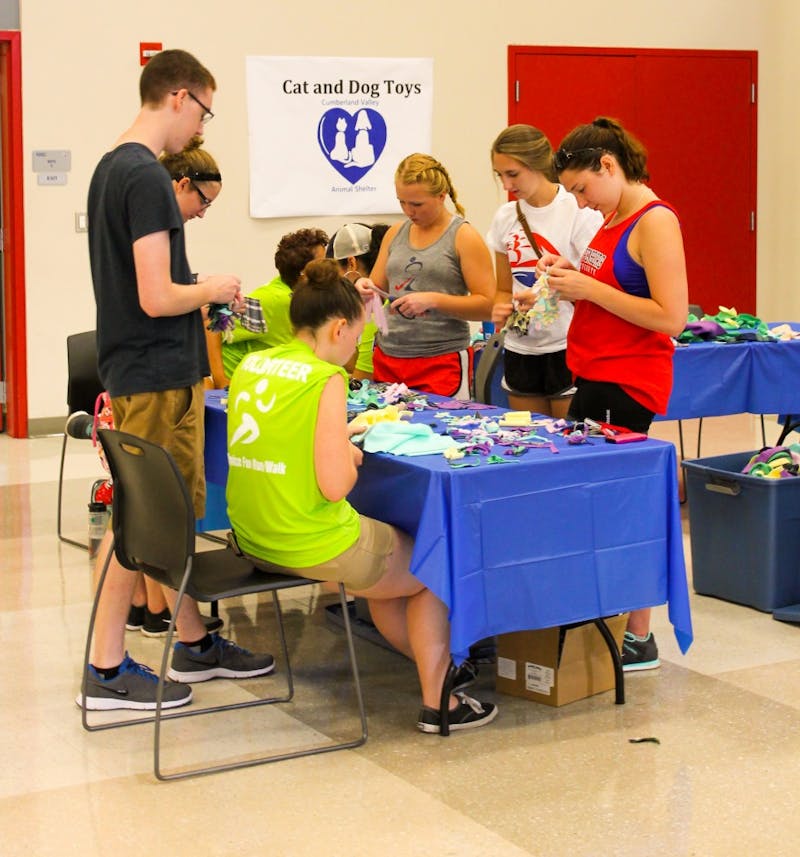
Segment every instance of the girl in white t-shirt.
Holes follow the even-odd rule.
[[[487,236],[487,244],[495,252],[497,287],[491,320],[498,326],[505,325],[515,308],[514,297],[536,287],[536,262],[543,253],[553,253],[568,258],[578,268],[581,255],[603,221],[600,213],[587,208],[579,209],[574,196],[557,183],[552,162],[552,149],[546,135],[530,125],[517,124],[503,130],[491,146],[492,166],[504,189],[517,199],[501,206],[496,213]],[[515,410],[527,410],[555,417],[566,417],[572,392],[572,376],[566,364],[566,336],[573,312],[572,303],[559,300],[555,314],[529,323],[516,324],[506,331],[503,386],[508,393],[510,407]]]

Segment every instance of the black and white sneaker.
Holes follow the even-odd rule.
[[[153,613],[146,606],[143,623],[141,629],[142,634],[148,637],[161,637],[166,636],[171,618],[171,613],[168,607],[158,613]]]
[[[455,709],[450,710],[448,719],[450,731],[456,731],[477,728],[490,723],[496,716],[498,712],[497,706],[491,703],[481,702],[461,692],[455,694],[459,701]],[[439,734],[441,730],[441,720],[439,711],[424,705],[420,711],[417,726],[419,730],[426,733]]]
[[[168,607],[159,613],[153,613],[148,609],[144,607],[144,618],[142,624],[140,625],[142,634],[148,637],[162,637],[166,636],[171,618],[171,613]],[[223,627],[224,621],[221,617],[205,616],[200,616],[206,628],[206,631],[210,633],[218,630]],[[131,628],[128,624],[126,627]]]
[[[129,610],[129,613],[126,622],[126,629],[132,631],[139,630],[143,627],[145,616],[145,606],[140,606],[132,605]]]

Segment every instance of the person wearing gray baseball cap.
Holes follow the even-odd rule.
[[[389,228],[388,224],[375,224],[371,226],[358,222],[343,225],[332,237],[327,247],[326,256],[338,261],[343,275],[354,282],[361,277],[368,277],[374,265],[384,235]],[[355,356],[345,367],[355,379],[373,379],[372,355],[377,327],[371,320],[366,323]]]

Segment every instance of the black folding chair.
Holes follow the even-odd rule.
[[[164,643],[159,676],[155,716],[96,724],[88,723],[86,704],[86,679],[97,607],[112,553],[106,558],[97,589],[87,635],[81,695],[83,728],[93,731],[146,722],[154,722],[154,774],[160,780],[177,779],[361,746],[367,740],[367,724],[344,587],[339,585],[352,679],[360,717],[360,735],[351,741],[321,743],[300,750],[268,754],[165,773],[161,765],[161,725],[164,720],[290,701],[295,693],[278,591],[320,582],[288,573],[283,568],[264,563],[257,567],[228,547],[195,553],[195,518],[187,487],[170,453],[155,444],[117,430],[102,430],[98,432],[114,480],[113,509],[114,552],[124,568],[141,571],[179,593]],[[185,594],[204,602],[270,591],[272,595],[288,686],[285,694],[202,708],[188,708],[162,714],[163,690],[172,648],[176,619]]]
[[[98,374],[97,361],[96,332],[93,330],[67,336],[68,387],[67,392],[68,416],[77,411],[93,413],[97,397],[104,390]],[[62,534],[62,509],[63,477],[68,436],[65,430],[63,437],[60,462],[58,484],[57,535],[60,540],[74,546],[88,550],[88,544],[70,538]]]

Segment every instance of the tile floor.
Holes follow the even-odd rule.
[[[692,596],[696,641],[686,657],[679,654],[663,607],[653,612],[663,665],[659,671],[627,677],[627,704],[617,708],[610,692],[557,709],[494,694],[491,668],[484,668],[477,690],[500,704],[500,717],[488,728],[443,739],[419,734],[413,726],[418,704],[414,670],[402,657],[361,640],[357,643],[368,708],[370,739],[362,749],[166,784],[156,782],[151,771],[151,732],[147,725],[91,734],[82,731],[75,698],[92,584],[87,554],[56,540],[55,523],[59,438],[14,440],[0,434],[0,626],[2,693],[0,744],[0,855],[83,855],[348,855],[637,855],[655,857],[799,854],[800,823],[795,792],[800,779],[800,630],[760,612],[707,597]],[[325,620],[329,596],[304,588],[287,601],[290,635],[298,667],[298,703],[287,708],[178,721],[167,734],[185,759],[246,752],[259,741],[301,743],[308,735],[347,727],[342,635]],[[84,536],[88,487],[99,471],[92,449],[72,442],[66,480],[66,530]],[[269,604],[252,597],[222,609],[232,637],[252,648],[273,647]],[[702,456],[760,447],[757,419],[740,416],[704,421]],[[255,685],[218,681],[195,687],[198,701],[247,695],[280,680],[276,677]],[[130,652],[155,665],[160,643],[129,632]],[[653,434],[674,441],[676,425],[658,424]],[[694,449],[697,423],[685,425],[687,450]],[[629,737],[657,736],[661,744],[630,744]],[[772,420],[766,421],[770,440],[778,435]],[[327,656],[339,659],[331,667],[319,664]]]

